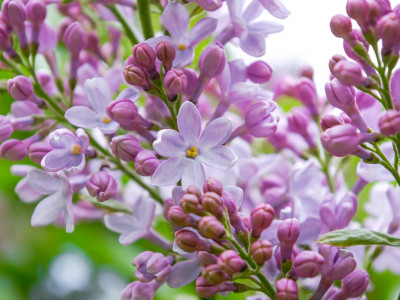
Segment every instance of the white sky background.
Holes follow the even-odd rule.
[[[347,0],[281,0],[291,12],[287,19],[281,20],[269,17],[270,20],[275,20],[280,23],[284,24],[285,28],[282,32],[270,35],[266,40],[266,54],[261,58],[273,67],[275,73],[280,73],[289,72],[293,74],[297,74],[302,66],[307,64],[313,67],[314,71],[314,77],[319,93],[322,93],[324,85],[329,79],[330,72],[328,66],[329,59],[335,54],[343,54],[342,40],[336,37],[331,33],[329,25],[331,17],[338,13],[346,15],[346,4]],[[247,57],[244,61],[249,62],[254,61],[254,58]],[[391,1],[393,7],[400,2],[400,0],[395,1]],[[244,57],[241,52],[237,57],[234,53],[235,58]]]

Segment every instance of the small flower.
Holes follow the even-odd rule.
[[[153,144],[154,149],[158,154],[170,158],[159,165],[153,176],[152,183],[160,186],[176,184],[182,177],[182,185],[185,190],[190,184],[201,188],[205,180],[205,175],[202,163],[214,168],[223,169],[229,169],[236,163],[237,159],[236,155],[228,148],[222,145],[231,136],[231,121],[227,118],[223,117],[216,119],[207,125],[207,126],[200,136],[201,126],[201,117],[199,112],[193,103],[189,102],[185,102],[180,109],[178,116],[178,126],[179,132],[174,130],[166,129],[159,132],[157,140]]]

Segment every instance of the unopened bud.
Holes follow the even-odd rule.
[[[203,269],[202,275],[205,280],[210,284],[215,285],[221,284],[221,283],[226,281],[229,280],[229,275],[217,264],[212,264],[214,265],[210,265]]]
[[[113,197],[114,197],[117,191],[117,184],[115,180],[111,175],[104,171],[100,171],[100,172],[93,174],[90,179],[86,184],[86,188],[91,196],[96,197],[97,201],[102,202],[108,200]]]
[[[139,141],[135,136],[127,134],[123,135],[119,135],[112,138],[110,145],[111,150],[114,155],[118,158],[122,160],[127,162],[131,162],[134,161],[138,153],[143,149]]]
[[[159,162],[152,151],[145,149],[137,153],[135,160],[135,169],[138,174],[144,176],[149,176],[153,175],[160,163]]]
[[[295,272],[297,276],[302,277],[306,277],[311,278],[317,276],[320,271],[321,266],[325,261],[325,259],[319,254],[313,251],[301,251],[296,257],[293,262],[293,267]]]
[[[200,219],[199,226],[199,232],[203,237],[213,239],[222,239],[225,235],[226,233],[224,228],[222,224],[213,216],[205,216]]]
[[[232,250],[228,250],[221,253],[218,258],[218,263],[221,268],[228,274],[231,275],[235,274],[239,272],[243,272],[247,267],[247,266],[246,262],[234,251]]]
[[[296,282],[292,279],[282,278],[276,282],[276,288],[275,299],[278,300],[295,300],[297,299],[298,289]]]
[[[300,234],[300,225],[299,221],[295,218],[291,219],[286,219],[280,224],[277,232],[277,236],[280,242],[281,256],[282,261],[290,260],[292,254],[293,248]]]
[[[256,61],[247,67],[246,72],[248,80],[249,79],[255,83],[264,83],[270,80],[273,71],[272,69],[266,62],[262,61]]]
[[[255,238],[259,238],[263,230],[267,229],[270,225],[271,224],[274,217],[275,212],[272,206],[268,204],[262,203],[261,203],[254,208],[251,213],[251,220],[253,228],[252,232],[252,236]]]
[[[265,240],[260,240],[253,243],[250,249],[250,252],[253,259],[258,265],[262,265],[266,262],[272,257],[273,251],[273,247],[271,243],[269,241]]]

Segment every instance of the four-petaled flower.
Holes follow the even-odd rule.
[[[178,116],[178,126],[179,132],[169,129],[161,130],[158,134],[157,140],[153,143],[154,150],[162,156],[170,158],[158,166],[152,178],[152,183],[159,186],[176,184],[182,177],[182,185],[184,189],[190,185],[194,185],[201,188],[205,180],[205,175],[202,163],[214,168],[221,169],[228,169],[232,167],[237,160],[236,155],[227,147],[222,145],[230,138],[232,127],[231,121],[225,117],[218,118],[208,124],[201,134],[201,117],[199,112],[194,104],[190,102],[185,102],[181,107]]]

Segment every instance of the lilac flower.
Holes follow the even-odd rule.
[[[82,170],[85,165],[85,152],[89,144],[89,138],[83,129],[79,128],[75,134],[67,129],[63,128],[56,130],[49,135],[49,140],[50,144],[54,149],[45,155],[41,163],[42,167],[47,171],[51,172],[55,172],[66,168],[69,171]]]
[[[239,38],[239,44],[241,49],[248,54],[257,57],[264,55],[265,51],[265,38],[270,34],[279,32],[283,30],[283,25],[267,20],[253,21],[258,18],[263,11],[261,4],[258,0],[253,0],[247,8],[243,11],[243,5],[244,1],[240,0],[227,0],[231,21],[227,28],[224,28],[217,38],[216,40],[224,44],[226,43],[235,37]]]
[[[184,189],[190,185],[194,185],[201,188],[205,180],[205,175],[202,163],[218,169],[228,169],[236,163],[237,159],[236,155],[228,147],[221,145],[226,142],[230,136],[232,126],[231,122],[228,118],[224,117],[219,118],[209,123],[201,135],[201,117],[199,112],[194,104],[190,102],[185,102],[181,107],[178,116],[178,126],[179,132],[169,129],[161,130],[158,134],[157,140],[153,144],[154,150],[159,154],[170,159],[162,163],[156,170],[152,179],[152,184],[161,186],[174,184],[182,178],[182,185]]]
[[[106,112],[106,107],[108,106],[112,99],[110,88],[104,78],[100,77],[86,80],[84,87],[86,95],[93,110],[85,106],[75,106],[69,109],[65,114],[65,118],[73,125],[87,129],[98,128],[105,134],[113,134],[118,130],[119,124],[109,118]]]
[[[282,19],[287,18],[290,13],[284,5],[278,0],[258,0],[263,7],[272,15],[277,18]]]
[[[193,47],[202,40],[209,35],[216,29],[217,23],[216,19],[208,17],[204,18],[194,25],[189,32],[190,19],[189,14],[184,6],[176,2],[170,2],[165,9],[162,16],[162,22],[172,37],[164,36],[149,39],[145,42],[154,48],[160,41],[169,41],[174,47],[176,51],[176,55],[173,63],[173,67],[180,69],[190,64],[194,58],[194,51]]]

